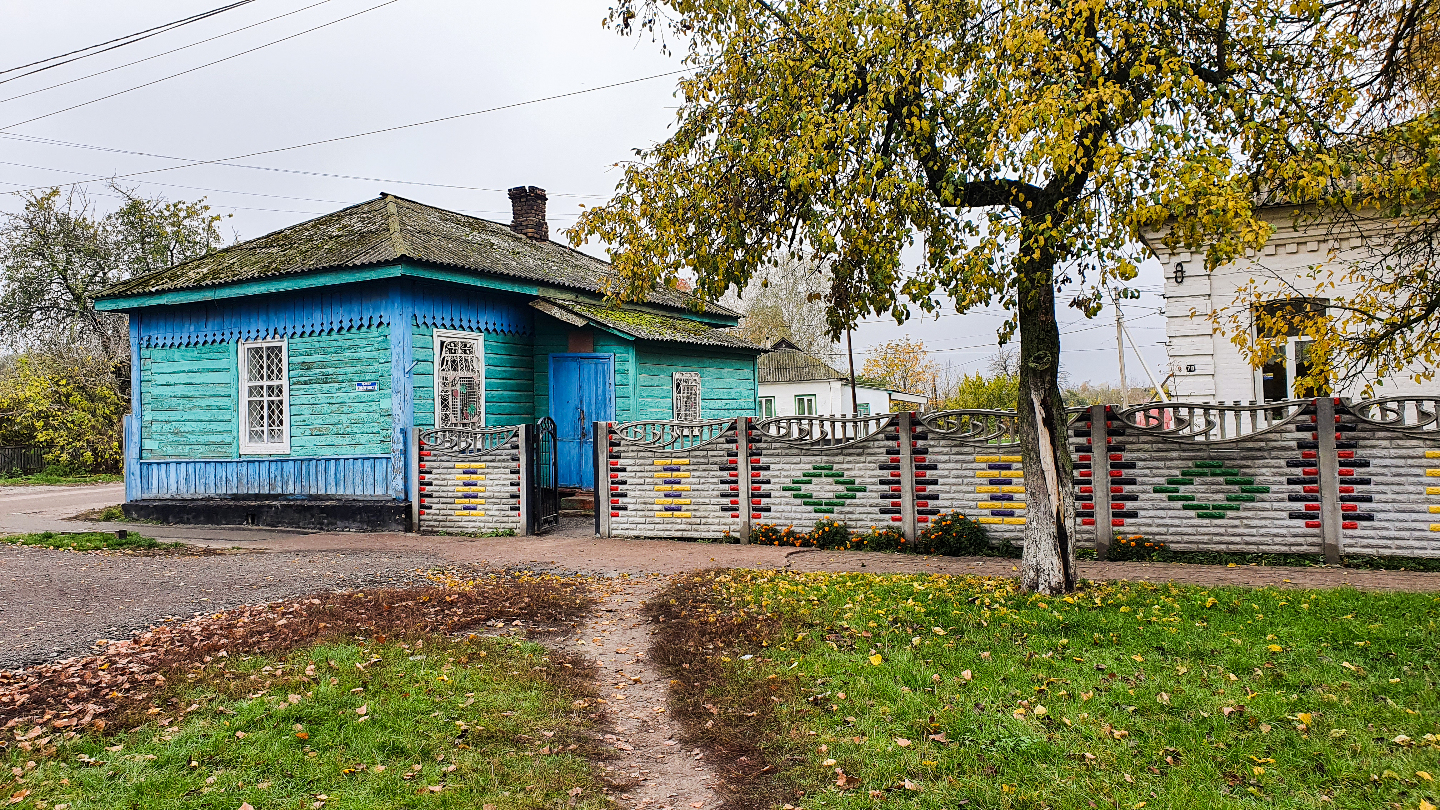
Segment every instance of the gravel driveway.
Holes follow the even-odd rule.
[[[320,590],[362,587],[408,582],[421,570],[442,566],[447,562],[437,554],[415,552],[347,551],[144,556],[133,554],[80,553],[41,548],[0,545],[0,670],[89,652],[97,639],[125,638],[169,617],[188,618],[195,613],[223,610],[246,604],[256,604]]]

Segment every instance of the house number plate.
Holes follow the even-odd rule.
[[[355,382],[355,388],[356,392],[378,392],[378,383],[373,381],[369,382]]]

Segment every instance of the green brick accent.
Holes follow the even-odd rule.
[[[1185,503],[1181,508],[1188,510],[1207,510],[1211,509],[1210,504],[1202,503]]]
[[[852,492],[839,492],[834,495],[834,498],[844,500],[852,500],[858,497],[856,493]]]
[[[1167,484],[1175,486],[1185,486],[1194,484],[1193,478],[1187,477],[1172,477],[1165,479],[1167,480]]]
[[[817,506],[813,508],[815,513],[828,514],[833,514],[835,510],[831,507],[825,506]]]
[[[1234,511],[1239,511],[1242,507],[1236,503],[1216,503],[1211,505],[1211,509],[1215,510]]]
[[[792,493],[792,497],[798,499],[813,499],[816,497],[810,493],[800,492],[796,492]]]
[[[850,492],[867,492],[869,487],[861,485],[859,486],[847,486],[846,490]]]
[[[1167,500],[1174,502],[1187,502],[1194,501],[1195,497],[1194,495],[1184,494],[1172,494],[1167,496]]]
[[[833,472],[822,473],[815,477],[837,478],[835,479],[842,478],[846,475],[843,471]]]
[[[841,485],[852,485],[856,483],[855,478],[841,478],[834,483]]]
[[[1271,486],[1241,486],[1240,488],[1241,492],[1245,493],[1268,494],[1271,490]]]
[[[835,465],[831,464],[815,464],[811,466],[813,470],[833,470]]]
[[[793,478],[792,481],[793,484],[804,485],[809,485],[813,483],[812,479],[807,477],[801,478]]]
[[[1254,478],[1248,477],[1227,477],[1224,482],[1228,485],[1246,486],[1254,484]]]
[[[1175,493],[1179,492],[1179,488],[1175,486],[1160,486],[1158,485],[1153,487],[1153,492],[1161,494],[1166,493]]]
[[[819,499],[810,499],[802,501],[802,504],[806,506],[821,506],[825,503]]]
[[[825,506],[843,506],[847,504],[844,500],[838,500],[830,499],[823,502]]]
[[[795,492],[801,491],[802,487],[797,485],[782,485],[782,491],[786,491]]]
[[[1183,476],[1203,478],[1212,475],[1211,471],[1207,469],[1187,469],[1180,471]]]
[[[1194,466],[1198,468],[1219,468],[1225,466],[1223,461],[1208,460],[1206,461],[1198,461],[1194,462]]]
[[[1208,512],[1196,512],[1195,515],[1197,518],[1208,519],[1222,519],[1227,517],[1227,512],[1206,511]]]
[[[1256,496],[1249,494],[1226,494],[1226,500],[1230,502],[1256,502]]]

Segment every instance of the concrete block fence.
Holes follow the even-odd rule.
[[[522,457],[532,424],[475,430],[412,430],[411,479],[416,490],[411,493],[412,524],[424,532],[454,532],[477,533],[512,531],[517,534],[525,534],[527,511],[525,502],[527,465]]]
[[[1154,403],[1127,408],[1105,405],[1070,410],[1068,426],[1077,499],[1075,537],[1105,555],[1114,535],[1143,535],[1178,550],[1309,553],[1440,557],[1440,398],[1388,398],[1355,403],[1322,398],[1264,404]],[[993,538],[1020,542],[1026,519],[1025,478],[1013,411],[949,411],[920,415],[905,413],[856,418],[794,417],[677,422],[596,423],[597,534],[608,537],[747,538],[753,525],[769,523],[806,529],[827,516],[854,528],[896,526],[912,539],[934,516],[955,510],[985,525]]]

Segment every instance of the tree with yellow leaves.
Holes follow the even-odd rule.
[[[907,335],[902,338],[882,343],[870,349],[860,375],[869,380],[881,383],[887,388],[906,393],[931,395],[939,371],[926,349],[923,341],[913,340]]]
[[[1261,243],[1266,232],[1252,210],[1253,190],[1308,157],[1302,138],[1344,116],[1355,97],[1349,86],[1351,35],[1328,23],[1324,7],[1309,0],[1255,0],[1242,4],[1188,0],[619,0],[608,18],[622,33],[648,32],[681,48],[694,73],[680,82],[682,101],[672,135],[626,166],[613,200],[584,214],[569,236],[608,242],[619,281],[612,294],[630,300],[682,272],[694,274],[699,295],[712,299],[743,285],[780,251],[801,252],[833,268],[828,318],[832,337],[872,312],[904,321],[916,310],[935,312],[948,303],[960,312],[998,302],[1012,314],[999,338],[1020,337],[1018,417],[1028,504],[1021,584],[1048,595],[1075,586],[1074,501],[1065,409],[1057,379],[1060,355],[1057,301],[1094,317],[1104,304],[1103,289],[1135,277],[1140,228],[1169,221],[1174,241],[1206,245],[1212,267]]]

